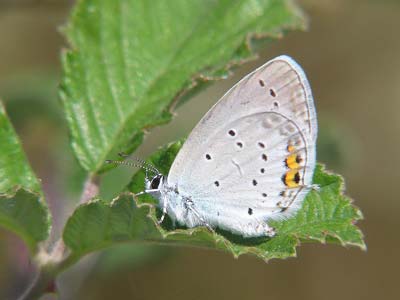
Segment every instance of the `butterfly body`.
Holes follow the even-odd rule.
[[[273,236],[276,232],[268,225],[268,221],[286,218],[298,210],[312,185],[312,177],[315,166],[315,147],[317,132],[317,120],[310,87],[302,69],[288,56],[280,56],[268,62],[242,79],[217,102],[195,127],[175,159],[168,175],[151,188],[152,180],[148,180],[148,191],[158,198],[163,211],[169,215],[172,220],[188,227],[205,226],[212,228],[221,228],[246,237],[265,236]]]

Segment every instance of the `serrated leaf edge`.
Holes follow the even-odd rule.
[[[39,205],[43,207],[46,212],[46,219],[47,229],[46,236],[48,237],[50,234],[52,227],[51,225],[52,217],[44,200],[44,196],[40,193],[36,191],[27,188],[20,185],[17,185],[12,188],[6,191],[7,192],[2,192],[1,191],[0,196],[5,198],[10,199],[16,196],[17,192],[24,191],[33,195],[37,197]],[[35,248],[31,248],[27,243],[27,245],[31,253],[36,253],[40,248],[43,243],[46,243],[46,239],[44,239],[40,241],[39,240]],[[7,226],[2,225],[2,227],[7,229],[16,234],[25,242],[25,239],[22,238],[22,236],[18,230],[14,230],[14,229]]]

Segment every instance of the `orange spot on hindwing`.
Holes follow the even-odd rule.
[[[292,145],[290,143],[287,147],[287,150],[289,153],[285,160],[285,164],[286,166],[289,170],[282,176],[282,180],[285,185],[290,188],[294,188],[299,186],[300,180],[300,176],[299,169],[301,168],[300,164],[302,160],[302,159],[298,154],[294,153],[296,148]]]
[[[288,168],[291,169],[298,169],[300,167],[299,162],[299,160],[298,155],[294,154],[290,154],[285,160],[285,163]]]
[[[286,172],[282,178],[284,184],[290,188],[294,188],[299,186],[300,180],[300,175],[297,169],[293,169],[295,170],[290,170],[287,172]]]
[[[293,152],[295,148],[294,147],[293,145],[289,144],[287,147],[287,151],[289,152]]]

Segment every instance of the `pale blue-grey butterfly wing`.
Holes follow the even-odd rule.
[[[312,177],[315,166],[315,146],[317,134],[317,120],[313,100],[308,82],[302,69],[288,56],[280,56],[264,65],[245,77],[223,96],[210,110],[193,130],[174,161],[168,176],[168,185],[177,187],[179,192],[190,197],[199,213],[211,224],[240,233],[241,228],[246,224],[255,224],[290,214],[298,208],[312,183]]]

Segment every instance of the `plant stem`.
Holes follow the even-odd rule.
[[[65,245],[62,237],[54,243],[54,247],[50,250],[43,247],[38,251],[36,258],[36,263],[38,267],[38,271],[36,276],[30,285],[18,299],[21,300],[38,300],[43,295],[55,289],[55,277],[66,268],[77,261],[69,255],[66,245]],[[99,177],[95,176],[89,176],[84,185],[84,187],[80,198],[79,205],[86,203],[98,194],[99,190]]]
[[[18,299],[21,300],[38,300],[41,296],[47,292],[49,292],[49,288],[54,285],[54,276],[53,272],[50,272],[44,269],[39,269],[39,270],[36,276],[31,284],[27,289]]]
[[[83,191],[81,196],[79,204],[83,204],[88,202],[91,199],[96,196],[99,192],[99,177],[97,176],[89,176],[84,185]]]

